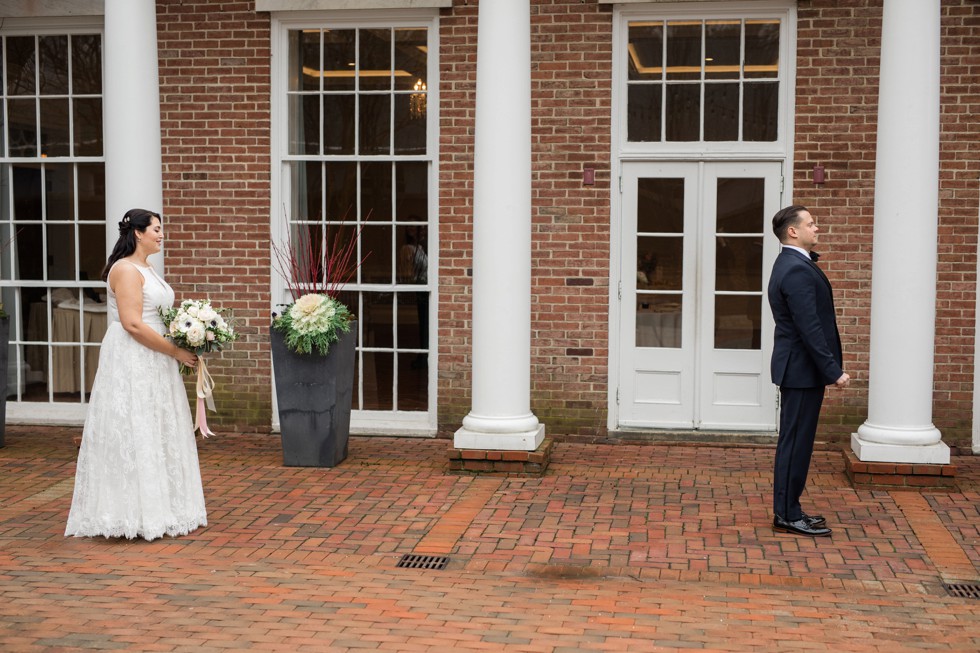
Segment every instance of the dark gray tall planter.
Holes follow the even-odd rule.
[[[0,397],[0,448],[5,447],[5,421],[8,385],[8,363],[9,345],[9,317],[2,317],[0,320],[0,373],[2,373],[2,397]]]
[[[341,335],[340,340],[331,346],[326,356],[315,354],[298,354],[287,349],[282,332],[271,329],[271,341],[283,453],[283,465],[291,466],[333,467],[347,458],[354,375],[354,358],[357,324],[353,321],[350,332]]]

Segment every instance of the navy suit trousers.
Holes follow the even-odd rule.
[[[773,498],[773,511],[776,516],[789,521],[801,520],[803,512],[799,500],[805,487],[815,439],[817,424],[824,395],[825,387],[807,388],[781,388],[780,426],[775,459]]]

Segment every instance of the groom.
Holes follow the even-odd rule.
[[[773,268],[768,288],[768,298],[775,323],[774,345],[771,363],[771,379],[780,389],[780,421],[774,469],[773,505],[773,530],[807,536],[829,536],[831,532],[822,516],[808,515],[802,510],[800,499],[806,483],[825,386],[848,387],[850,376],[842,370],[842,348],[837,326],[831,284],[816,263],[818,256],[812,249],[818,242],[818,227],[806,207],[795,205],[780,210],[773,218],[773,229],[782,246]]]

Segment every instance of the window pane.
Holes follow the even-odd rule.
[[[106,229],[104,225],[88,224],[81,224],[79,228],[79,279],[84,280],[99,280],[107,257],[106,252]]]
[[[360,95],[359,120],[360,127],[359,138],[359,154],[390,154],[391,96],[387,94],[381,95]]]
[[[393,410],[393,354],[389,352],[380,352],[364,351],[363,356],[363,400],[362,410]]]
[[[40,95],[67,95],[69,91],[68,78],[68,37],[63,36],[39,36],[39,45],[40,62],[39,71]]]
[[[388,292],[366,292],[364,295],[365,303],[361,326],[364,337],[363,346],[369,348],[394,348],[393,314],[394,306],[394,293]]]
[[[427,76],[427,29],[400,28],[394,30],[395,46],[395,88],[401,90],[413,89],[419,81],[425,83]]]
[[[427,232],[424,225],[411,225],[407,226],[399,226],[396,231],[399,245],[397,267],[397,282],[401,284],[426,284],[428,280],[428,257]]]
[[[777,131],[778,115],[778,82],[744,83],[743,91],[744,95],[743,118],[743,141],[775,141],[778,137]]]
[[[14,192],[14,219],[18,221],[35,220],[41,220],[43,216],[42,211],[42,179],[41,166],[37,164],[24,164],[13,166]]]
[[[70,140],[69,131],[69,102],[67,98],[59,98],[55,99],[44,98],[40,100],[41,134],[41,148],[42,156],[55,157],[68,156],[70,152],[69,144]]]
[[[339,90],[352,91],[355,87],[355,46],[356,30],[351,29],[347,30],[325,30],[323,34],[324,42],[323,52],[324,62],[324,90]]]
[[[395,166],[395,195],[396,215],[397,221],[423,222],[427,220],[428,210],[428,162],[397,162]]]
[[[637,210],[638,233],[667,233],[682,234],[684,227],[684,178],[639,178],[638,183]]]
[[[359,90],[386,90],[392,88],[391,46],[391,30],[359,30]]]
[[[72,57],[72,94],[102,94],[102,62],[101,39],[98,35],[75,35],[71,37]]]
[[[395,154],[424,154],[426,150],[426,130],[427,92],[395,95],[395,132],[394,136]]]
[[[764,178],[720,178],[717,182],[717,202],[716,213],[717,219],[716,232],[721,233],[758,234],[766,232],[766,217],[764,213]]]
[[[46,164],[45,169],[45,185],[46,217],[48,221],[70,221],[74,219],[74,173],[72,164]]]
[[[728,296],[720,295],[715,297],[715,349],[761,349],[761,313],[762,307],[761,296]]]
[[[16,237],[13,243],[16,249],[16,256],[14,272],[14,278],[20,280],[43,280],[44,269],[43,244],[43,233],[41,224],[16,225]]]
[[[320,116],[319,95],[292,95],[288,97],[289,109],[289,154],[318,154],[320,141],[319,127],[320,123]]]
[[[669,21],[667,25],[667,80],[696,80],[701,78],[702,39],[702,26],[700,21]]]
[[[48,279],[55,280],[76,280],[75,267],[75,235],[74,226],[70,224],[47,224],[45,228],[47,243],[47,257]]]
[[[35,38],[31,36],[20,36],[6,38],[7,50],[6,70],[7,78],[7,95],[33,95],[35,91]]]
[[[392,221],[392,162],[366,162],[361,164],[361,220]]]
[[[723,291],[759,291],[762,287],[762,257],[763,237],[718,237],[716,241],[716,290]]]
[[[779,41],[780,20],[766,20],[764,21],[746,21],[745,32],[745,78],[774,78],[778,76]]]
[[[638,293],[636,301],[635,347],[642,347],[679,348],[682,346],[682,323],[681,300],[680,295],[661,295],[642,293]]]
[[[322,164],[318,162],[290,162],[289,169],[292,204],[290,219],[303,221],[307,220],[318,221],[323,218],[323,197]]]
[[[73,99],[74,119],[74,156],[103,156],[102,124],[102,98],[97,98]]]
[[[700,100],[701,86],[697,84],[667,84],[666,115],[666,141],[695,141],[700,140],[700,118],[701,114]]]
[[[628,141],[633,142],[657,142],[661,140],[661,111],[662,85],[658,84],[652,85],[644,84],[642,85],[629,85],[628,90]]]
[[[428,403],[428,370],[427,355],[423,353],[399,353],[398,358],[398,401],[397,406],[398,410],[415,411],[423,411],[427,409]]]
[[[629,24],[628,65],[628,80],[649,80],[660,81],[662,77],[663,55],[663,34],[664,28],[662,22],[637,22]]]
[[[705,25],[705,79],[739,79],[739,74],[741,25],[739,21],[707,21]]]
[[[354,140],[355,110],[354,95],[331,95],[324,95],[323,120],[323,132],[324,148],[323,153],[329,155],[354,154]]]
[[[679,291],[683,289],[683,237],[661,237],[639,236],[637,240],[637,290],[662,290]]]
[[[355,221],[357,213],[357,196],[356,163],[349,162],[337,163],[327,162],[325,166],[326,178],[326,220],[331,222],[348,221]]]
[[[105,177],[103,164],[85,164],[81,163],[77,165],[77,190],[80,220],[105,221]]]
[[[32,99],[10,99],[7,104],[8,118],[8,133],[9,153],[10,157],[32,157],[37,156],[37,144],[36,101]]]
[[[725,83],[723,84],[706,84],[704,88],[705,97],[704,134],[704,141],[738,141],[739,83]]]
[[[363,283],[374,283],[389,284],[394,282],[392,275],[393,268],[392,251],[392,227],[388,225],[367,225],[361,232],[361,238],[362,256],[368,255],[361,268],[361,279]]]
[[[320,87],[321,72],[320,61],[320,30],[291,30],[289,33],[288,90],[293,91],[317,91]]]

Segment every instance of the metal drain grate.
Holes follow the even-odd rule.
[[[959,583],[955,584],[945,583],[943,585],[950,596],[961,598],[965,598],[980,599],[980,584],[974,583]]]
[[[445,568],[449,561],[448,556],[437,556],[410,554],[404,554],[395,567],[401,568],[441,570]]]

